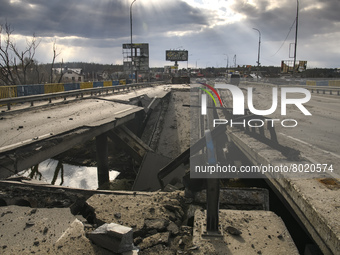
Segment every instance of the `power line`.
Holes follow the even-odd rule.
[[[274,56],[280,51],[287,39],[296,21],[296,19],[294,19],[293,23],[290,28],[288,33],[285,39],[278,50],[277,51],[276,53],[271,56],[272,58]]]

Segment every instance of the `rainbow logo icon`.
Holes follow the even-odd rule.
[[[202,115],[206,115],[207,113],[207,95],[209,95],[212,99],[216,107],[217,107],[217,103],[214,97],[211,92],[204,88],[199,87],[202,91],[206,92],[206,94],[202,94],[201,103],[201,113]],[[218,99],[221,106],[222,108],[223,106],[223,104],[221,99],[219,95],[215,89],[211,86],[205,83],[199,83],[209,89],[215,94]]]

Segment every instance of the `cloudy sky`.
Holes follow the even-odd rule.
[[[234,65],[235,59],[237,65],[256,65],[258,49],[259,32],[252,28],[257,28],[261,33],[261,65],[279,66],[281,61],[290,59],[290,44],[294,43],[296,8],[297,0],[136,0],[132,7],[133,15],[133,43],[149,43],[150,53],[150,67],[157,67],[174,64],[165,60],[165,51],[171,49],[189,50],[189,62],[180,62],[180,68],[193,67],[222,67]],[[9,23],[14,31],[15,39],[18,46],[24,45],[26,38],[34,34],[41,39],[36,58],[41,63],[51,62],[53,41],[55,41],[60,54],[57,60],[66,62],[77,61],[111,64],[123,64],[122,43],[130,43],[130,21],[129,17],[131,0],[0,0],[0,24]],[[340,0],[300,0],[297,59],[308,61],[307,67],[335,68],[340,66]]]

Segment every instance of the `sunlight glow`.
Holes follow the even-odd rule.
[[[316,3],[318,4],[314,4],[307,6],[301,10],[305,11],[308,11],[314,9],[319,10],[323,8],[323,4],[321,3]]]
[[[212,28],[216,26],[218,26],[235,23],[245,18],[244,16],[234,11],[233,12],[232,6],[235,4],[236,0],[231,0],[227,1],[223,0],[199,0],[201,1],[193,0],[186,0],[184,1],[193,7],[197,8],[204,9],[212,13],[214,15],[209,15],[209,17],[211,17],[209,21],[209,27]]]
[[[135,6],[136,10],[138,8],[152,9],[156,12],[164,12],[164,18],[168,17],[167,16],[167,10],[174,7],[178,6],[178,8],[186,8],[185,5],[188,5],[192,8],[199,10],[200,13],[203,9],[202,15],[207,21],[208,25],[202,25],[201,29],[193,31],[194,29],[188,27],[188,31],[174,31],[166,33],[166,36],[184,36],[190,34],[194,34],[202,31],[202,29],[208,28],[212,28],[229,24],[235,23],[245,19],[246,17],[238,12],[232,8],[238,0],[175,0],[161,0],[163,1],[155,0],[137,0]],[[148,31],[147,24],[143,24],[144,31]],[[252,0],[251,5],[252,3],[257,0]]]
[[[187,36],[187,35],[200,33],[200,31],[194,30],[189,30],[191,31],[187,30],[189,31],[169,31],[165,33],[165,36],[170,37],[174,37],[174,36],[176,37]]]

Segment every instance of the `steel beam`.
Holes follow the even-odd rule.
[[[112,141],[116,142],[126,150],[130,153],[130,154],[137,162],[141,163],[145,155],[148,151],[152,151],[152,149],[124,125],[121,126],[116,128],[111,131],[108,132],[108,136]]]

